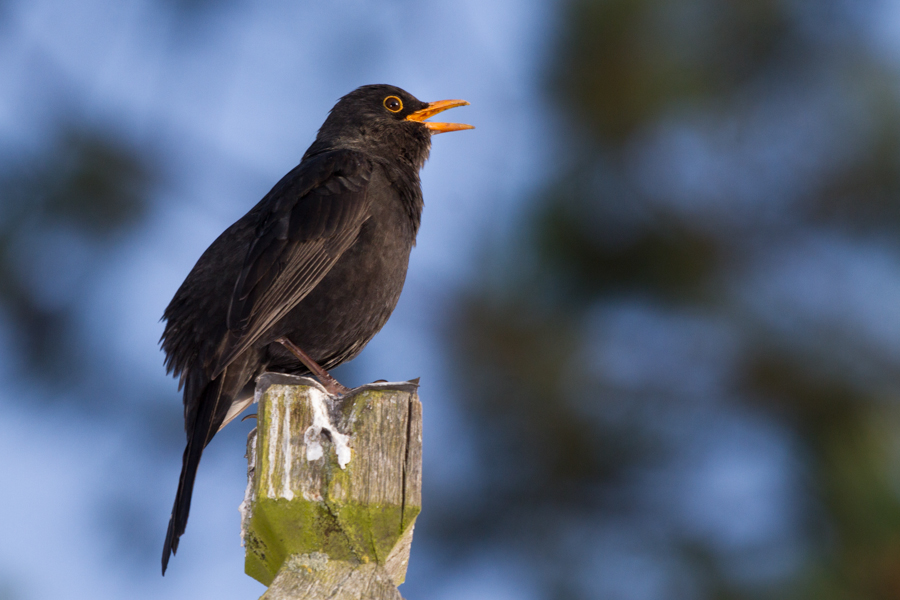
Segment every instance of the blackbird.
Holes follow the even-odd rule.
[[[461,99],[424,103],[398,87],[371,84],[355,90],[337,101],[299,165],[286,174],[256,206],[222,233],[201,256],[164,312],[165,328],[161,340],[167,370],[179,378],[179,388],[184,388],[184,411],[187,439],[181,474],[163,548],[162,571],[164,575],[171,554],[175,553],[187,522],[195,477],[203,449],[219,430],[252,402],[255,378],[264,371],[316,375],[332,395],[348,391],[328,375],[327,370],[355,357],[385,324],[399,299],[423,209],[419,172],[428,157],[433,134],[473,128],[468,125],[424,121],[443,110],[469,104]]]

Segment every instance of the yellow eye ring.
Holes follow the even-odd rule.
[[[396,96],[389,96],[384,99],[383,104],[386,109],[393,113],[397,113],[403,109],[403,104],[400,98]]]

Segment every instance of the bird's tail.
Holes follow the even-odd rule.
[[[165,539],[162,557],[162,574],[164,575],[171,555],[176,553],[180,536],[184,533],[188,518],[195,478],[203,450],[219,428],[221,417],[218,407],[222,398],[222,385],[225,378],[224,374],[209,383],[203,388],[198,400],[198,411],[192,425],[183,457],[183,464],[178,487]]]

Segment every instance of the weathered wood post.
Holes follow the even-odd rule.
[[[261,600],[304,599],[402,599],[396,587],[404,581],[416,517],[421,510],[421,406],[417,394],[417,382],[371,384],[358,388],[338,401],[333,401],[319,384],[311,379],[266,373],[257,382],[258,425],[248,438],[248,489],[242,506],[242,535],[246,551],[245,572],[269,587]]]

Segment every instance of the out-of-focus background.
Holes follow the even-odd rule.
[[[336,98],[365,83],[396,83],[424,100],[464,97],[473,104],[452,114],[478,129],[438,137],[422,176],[427,208],[403,297],[392,320],[360,358],[338,372],[346,384],[421,376],[425,419],[425,497],[403,596],[414,599],[807,599],[900,599],[900,4],[886,0],[565,0],[557,2],[269,2],[190,0],[1,0],[0,5],[0,402],[0,599],[91,598],[254,598],[264,588],[244,574],[237,508],[245,487],[244,441],[252,422],[231,424],[208,448],[201,466],[188,530],[165,578],[159,576],[159,556],[184,449],[181,401],[157,348],[162,310],[203,249],[297,163]]]

